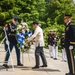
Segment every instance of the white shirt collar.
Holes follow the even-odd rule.
[[[72,21],[70,21],[65,25],[67,25]]]

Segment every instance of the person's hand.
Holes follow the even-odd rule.
[[[32,41],[31,39],[31,42],[35,42],[34,38]]]
[[[26,42],[29,40],[25,39],[25,43]]]
[[[69,49],[72,50],[73,48],[72,44],[71,46],[70,44]]]
[[[8,41],[6,39],[6,44],[8,44]]]

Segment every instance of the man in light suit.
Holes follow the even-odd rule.
[[[35,69],[41,67],[47,67],[47,63],[44,53],[43,49],[44,43],[43,32],[41,28],[39,27],[38,22],[35,21],[31,24],[33,24],[33,28],[35,29],[34,33],[31,37],[26,40],[31,41],[33,41],[31,42],[35,41],[35,48],[36,46],[35,51],[35,59],[36,65],[31,69]],[[39,57],[40,55],[43,63],[43,65],[42,66],[38,66],[40,65],[39,61]],[[34,38],[35,38],[35,39],[34,40]]]

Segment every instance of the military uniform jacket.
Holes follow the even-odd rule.
[[[9,42],[16,43],[17,43],[16,34],[16,30],[17,26],[15,24],[11,23],[8,25],[8,34],[7,34]]]
[[[69,42],[75,42],[75,27],[71,22],[66,26],[65,31],[65,47],[69,44],[71,43]]]
[[[59,39],[57,35],[54,35],[53,38],[53,43],[56,47],[57,45],[57,43]]]
[[[60,45],[61,43],[61,48],[65,48],[64,47],[65,38],[61,38]]]
[[[50,33],[48,36],[48,45],[54,46],[53,45],[53,37]]]

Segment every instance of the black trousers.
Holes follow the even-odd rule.
[[[38,47],[40,46],[36,47],[35,54],[35,58],[36,66],[39,66],[40,65],[39,56],[41,57],[43,64],[43,65],[47,65],[47,62],[44,54],[43,47]]]
[[[74,50],[70,50],[69,48],[70,44],[66,44],[66,48],[65,46],[67,58],[69,70],[70,74],[73,74],[71,75],[75,74],[75,65],[74,54]],[[73,46],[74,48],[74,45]]]

